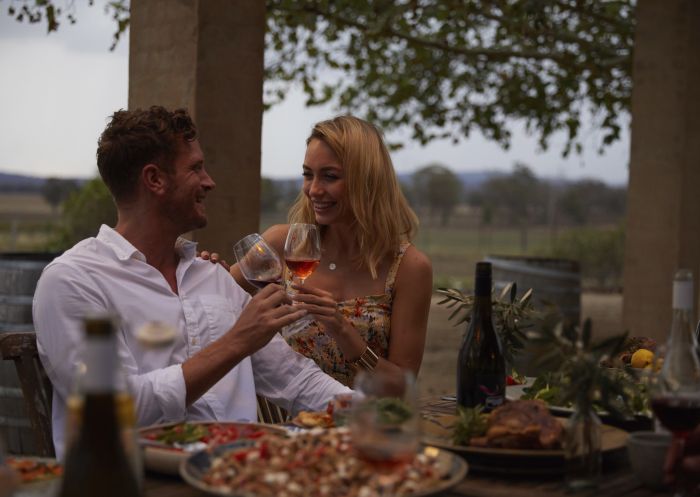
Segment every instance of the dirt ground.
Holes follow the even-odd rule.
[[[455,390],[456,374],[456,361],[463,331],[463,327],[455,327],[452,322],[447,319],[452,311],[436,304],[440,298],[434,295],[429,319],[427,340],[422,364],[418,379],[419,396],[453,394]],[[607,294],[583,293],[581,300],[581,314],[583,318],[590,317],[592,321],[594,340],[615,333],[623,332],[622,319],[622,294]]]

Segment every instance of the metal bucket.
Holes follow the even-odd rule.
[[[11,331],[33,331],[32,312],[32,301],[37,282],[44,267],[59,254],[55,253],[0,253],[0,333]],[[14,363],[10,361],[0,361],[0,440],[4,441],[8,452],[15,454],[31,454],[36,452],[36,445],[24,404]]]

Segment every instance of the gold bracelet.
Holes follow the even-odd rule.
[[[377,355],[368,345],[358,359],[352,362],[352,365],[356,368],[361,368],[365,370],[370,372],[374,370],[377,364],[379,359]]]

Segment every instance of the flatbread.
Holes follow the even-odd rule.
[[[324,411],[310,412],[312,411],[300,411],[292,421],[295,425],[308,428],[322,427],[323,428],[330,428],[334,426],[333,416]]]

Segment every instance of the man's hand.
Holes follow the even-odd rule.
[[[291,300],[284,288],[276,284],[269,284],[255,295],[244,308],[238,320],[231,330],[232,339],[245,349],[248,355],[253,353],[266,345],[269,341],[281,328],[294,322],[307,314],[307,310],[293,305]]]
[[[186,398],[187,405],[191,404],[208,390],[237,364],[266,345],[279,329],[297,320],[306,314],[306,310],[291,305],[291,300],[283,288],[275,284],[270,284],[255,295],[244,308],[234,326],[222,337],[185,362],[182,367],[187,391]]]
[[[664,469],[667,483],[671,484],[680,478],[685,486],[697,486],[700,482],[700,426],[693,431],[685,442],[675,437],[667,453]],[[681,475],[677,475],[680,471]]]
[[[224,259],[220,259],[219,253],[213,252],[211,253],[205,250],[204,250],[199,253],[199,257],[204,260],[208,260],[212,263],[216,264],[216,263],[220,264],[228,271],[230,271],[230,265]]]

